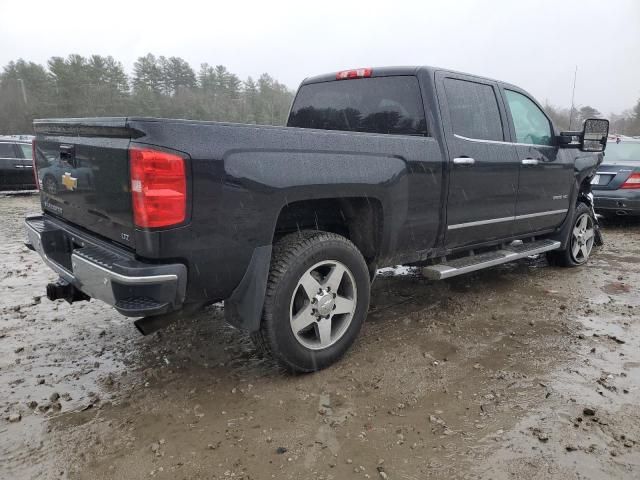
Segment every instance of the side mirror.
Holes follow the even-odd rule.
[[[584,122],[581,146],[581,150],[587,152],[603,152],[605,149],[607,141],[609,129],[609,121],[604,119],[588,119]]]
[[[605,119],[587,119],[584,123],[582,131],[566,131],[560,132],[560,135],[556,137],[558,146],[562,148],[578,148],[583,151],[588,152],[603,152],[606,146],[609,129],[609,121]]]

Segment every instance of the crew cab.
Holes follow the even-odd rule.
[[[555,264],[579,266],[589,259],[597,234],[590,183],[602,159],[608,132],[607,120],[587,119],[581,132],[559,132],[534,98],[519,87],[491,79],[430,67],[397,67],[349,70],[305,79],[297,92],[286,127],[132,117],[35,120],[34,154],[39,178],[51,171],[57,186],[41,190],[42,213],[26,218],[27,242],[61,278],[47,287],[48,298],[73,301],[95,298],[114,306],[120,314],[139,318],[134,322],[142,333],[149,333],[202,306],[224,300],[225,317],[233,325],[249,332],[260,350],[272,353],[287,369],[306,372],[326,367],[343,355],[355,339],[367,315],[371,284],[379,267],[401,264],[420,265],[425,276],[438,280],[545,252]]]

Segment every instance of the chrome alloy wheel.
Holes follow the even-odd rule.
[[[593,219],[588,213],[582,213],[577,219],[572,232],[571,245],[571,254],[574,261],[580,264],[585,263],[588,259],[594,244],[595,229]]]
[[[325,260],[314,265],[303,274],[294,290],[290,305],[290,324],[295,337],[304,347],[314,350],[324,349],[336,343],[346,332],[354,316],[357,304],[357,288],[353,275],[343,263],[333,260]]]

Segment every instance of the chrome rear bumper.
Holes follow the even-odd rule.
[[[137,317],[161,314],[180,309],[185,299],[187,273],[186,266],[180,263],[162,264],[152,264],[137,260],[133,254],[94,237],[61,221],[45,216],[36,215],[25,218],[25,226],[27,239],[25,243],[29,248],[39,253],[47,265],[59,275],[62,280],[72,285],[85,294],[113,306],[123,315]]]

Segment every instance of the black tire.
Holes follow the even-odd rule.
[[[572,226],[569,232],[569,236],[565,249],[548,252],[547,257],[550,263],[562,267],[575,267],[583,265],[587,262],[593,250],[595,243],[596,227],[597,223],[593,215],[592,209],[584,203],[581,202],[577,204],[572,222]],[[580,240],[574,236],[574,229],[577,228],[577,224],[581,219],[586,217],[587,218],[594,235],[593,239],[590,244],[588,239],[583,251],[581,247],[579,252],[576,256],[574,247]],[[585,251],[589,252],[585,255]]]
[[[253,341],[261,352],[271,355],[286,369],[293,372],[310,372],[322,369],[332,364],[341,358],[355,340],[366,317],[369,305],[370,293],[370,279],[367,265],[362,255],[352,242],[337,234],[319,231],[304,231],[285,236],[274,245],[260,329],[251,335]],[[316,333],[320,342],[319,325],[325,318],[329,323],[329,338],[333,335],[332,329],[340,320],[335,319],[348,317],[336,338],[335,343],[329,345],[325,348],[319,343],[317,348],[307,348],[298,338],[302,333],[294,334],[292,323],[294,304],[298,301],[301,290],[305,298],[305,308],[311,308],[310,297],[306,299],[306,288],[301,287],[300,282],[310,274],[310,270],[316,265],[325,262],[330,266],[332,261],[349,270],[347,280],[349,284],[355,283],[355,293],[351,302],[354,313],[317,318],[312,316],[306,318],[314,318],[308,328],[312,334]],[[343,288],[344,283],[340,283],[338,288]]]

